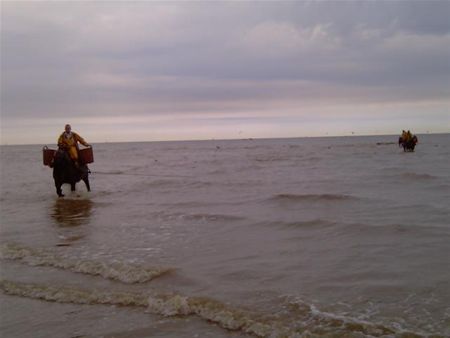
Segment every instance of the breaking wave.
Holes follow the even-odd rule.
[[[216,324],[225,329],[238,331],[260,337],[385,337],[423,337],[420,334],[402,331],[377,324],[322,312],[312,306],[305,304],[291,303],[291,308],[288,315],[279,313],[268,315],[247,310],[234,308],[214,299],[203,297],[189,297],[177,294],[172,294],[102,291],[24,283],[2,280],[0,284],[0,288],[5,294],[62,303],[87,304],[93,305],[97,304],[141,307],[146,308],[147,312],[168,317],[194,315],[205,320]]]
[[[0,258],[19,261],[25,264],[33,266],[45,266],[57,268],[90,275],[98,275],[108,279],[115,280],[125,283],[143,283],[170,272],[174,270],[172,268],[158,267],[150,268],[118,262],[109,263],[92,260],[80,260],[68,258],[47,249],[35,249],[15,244],[7,244],[0,247]]]

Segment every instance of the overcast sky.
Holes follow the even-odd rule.
[[[1,144],[33,143],[54,144],[65,123],[70,123],[88,142],[276,137],[290,137],[363,134],[395,134],[406,128],[416,133],[450,131],[450,1],[292,2],[114,2],[13,2],[1,1]]]

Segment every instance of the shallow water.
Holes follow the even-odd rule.
[[[66,197],[57,199],[50,169],[42,166],[41,146],[1,146],[1,294],[2,311],[0,332],[9,337],[62,336],[166,337],[309,336],[355,336],[450,335],[450,173],[449,135],[421,135],[415,153],[405,153],[396,146],[394,136],[371,137],[102,144],[94,145],[95,162],[91,166],[91,193],[80,182],[74,194],[64,185]],[[24,323],[24,315],[36,318]]]

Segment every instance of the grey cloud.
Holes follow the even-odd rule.
[[[450,5],[449,1],[415,2],[329,2],[159,3],[149,2],[117,3],[113,2],[71,3],[42,2],[36,3],[2,3],[1,75],[2,89],[2,116],[46,114],[56,116],[63,113],[108,115],[127,112],[214,111],[219,105],[235,107],[262,106],[272,101],[284,100],[293,104],[326,100],[364,102],[408,100],[444,99],[449,93],[450,26],[448,16]],[[105,81],[95,81],[104,75]]]

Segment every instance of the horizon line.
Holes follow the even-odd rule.
[[[212,138],[206,139],[184,139],[162,140],[146,140],[124,141],[111,141],[91,142],[91,144],[111,144],[134,143],[151,143],[174,142],[196,142],[219,141],[242,141],[265,140],[290,139],[295,139],[328,138],[334,138],[357,137],[364,137],[387,136],[397,136],[401,134],[355,134],[357,133],[349,135],[334,135],[312,136],[278,137],[259,137],[237,138],[222,138],[216,139]],[[1,143],[0,146],[22,146],[41,145],[45,146],[48,144],[40,143]],[[449,132],[432,132],[418,133],[415,135],[439,135],[450,134],[450,130]]]

